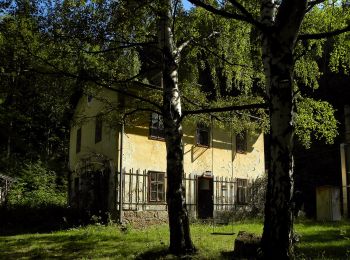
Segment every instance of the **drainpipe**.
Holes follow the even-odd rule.
[[[119,223],[122,224],[123,222],[123,195],[122,197],[123,191],[123,177],[124,179],[123,172],[123,143],[124,127],[124,123],[123,121],[121,125],[120,136],[120,158],[119,169],[120,173],[119,186]]]
[[[214,176],[214,126],[213,122],[214,120],[212,116],[211,117],[211,132],[210,130],[211,134],[211,144],[212,156],[211,154],[212,160],[212,164],[211,166],[212,170],[211,168],[212,172],[212,176]]]
[[[350,105],[345,105],[344,107],[345,129],[345,143],[341,144],[340,146],[341,162],[342,182],[343,204],[343,214],[345,218],[349,218],[349,204],[348,206],[349,201],[350,181]]]

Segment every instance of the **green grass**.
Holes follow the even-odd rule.
[[[43,234],[27,234],[11,236],[0,236],[0,259],[47,259],[51,258],[64,259],[133,259],[137,258],[148,259],[174,259],[175,257],[166,254],[168,243],[168,229],[166,225],[156,226],[141,230],[129,228],[126,232],[121,231],[118,226],[103,226],[96,225]],[[301,236],[301,241],[297,247],[298,259],[313,259],[317,258],[342,259],[350,258],[350,224],[345,222],[339,223],[325,223],[303,222],[296,225],[296,230]],[[212,235],[213,227],[205,224],[193,224],[190,229],[194,243],[200,251],[190,259],[221,259],[230,257],[229,253],[232,252],[235,235]],[[241,230],[262,234],[262,224],[257,222],[240,222],[230,226],[215,227],[214,232],[229,233],[233,231],[237,234]]]

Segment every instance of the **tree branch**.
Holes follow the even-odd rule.
[[[160,112],[152,109],[141,108],[137,108],[133,110],[128,112],[124,113],[123,117],[123,121],[127,120],[126,119],[126,117],[138,112],[151,112],[155,113],[160,114]]]
[[[28,50],[28,51],[32,56],[37,58],[43,62],[47,65],[54,69],[54,71],[52,72],[40,72],[36,70],[30,70],[32,71],[43,74],[54,75],[59,75],[71,78],[78,79],[95,83],[97,85],[116,92],[136,99],[147,103],[152,105],[156,107],[160,110],[162,109],[160,105],[148,99],[119,88],[114,88],[107,84],[98,81],[98,79],[93,77],[83,77],[83,78],[78,75],[64,71],[58,68],[58,67],[44,59],[36,55],[35,55]],[[124,85],[134,83],[145,87],[145,86],[154,88],[155,86],[136,81],[127,82],[123,81],[118,82],[112,81],[113,83],[118,84]]]
[[[257,22],[257,20],[253,17],[251,13],[247,11],[247,9],[245,7],[235,0],[229,0],[230,3],[235,7],[245,16],[249,19],[253,21],[255,21],[256,24]]]
[[[184,111],[182,117],[186,116],[187,115],[201,114],[208,113],[227,112],[232,111],[236,111],[249,109],[260,108],[268,108],[268,105],[265,103],[256,103],[258,104],[239,105],[223,107],[211,108],[207,108],[196,110],[192,110]]]
[[[190,44],[193,40],[192,36],[191,38],[183,43],[178,47],[177,46],[176,52],[177,54],[181,53],[182,50]]]
[[[203,45],[196,41],[196,44],[202,48],[206,51],[208,52],[219,59],[220,59],[226,63],[232,66],[236,66],[250,68],[254,68],[248,65],[244,64],[233,63],[229,61],[225,58],[220,56],[220,55],[213,51],[208,48],[207,46]]]
[[[307,12],[311,11],[313,7],[317,6],[316,5],[321,3],[325,1],[326,0],[313,0],[315,1],[311,1],[308,3],[308,7],[306,11]]]
[[[154,44],[157,42],[146,42],[144,43],[125,43],[125,45],[117,46],[119,47],[110,48],[102,50],[96,51],[91,51],[81,50],[84,52],[88,54],[97,54],[111,52],[118,50],[129,48],[142,46],[146,46],[150,44]]]
[[[228,12],[224,10],[221,10],[216,8],[211,5],[206,4],[200,0],[187,0],[191,3],[197,6],[201,7],[210,12],[221,16],[227,18],[234,19],[239,21],[243,21],[255,26],[260,30],[263,32],[267,32],[267,28],[261,23],[253,18],[253,16],[244,9],[249,15],[250,16],[236,14]],[[235,6],[238,10],[238,6],[242,6],[240,4],[235,1],[229,2],[235,2]],[[241,8],[244,8],[243,5]],[[242,11],[243,9],[239,11],[243,12]]]
[[[329,38],[335,36],[336,36],[343,33],[348,32],[350,31],[350,25],[349,25],[345,27],[344,28],[328,32],[321,33],[309,34],[303,34],[299,35],[298,40],[318,39]]]

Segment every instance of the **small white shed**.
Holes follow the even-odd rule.
[[[317,220],[322,221],[337,221],[341,220],[340,199],[340,188],[338,187],[326,185],[327,186],[320,186],[316,188],[316,198]]]

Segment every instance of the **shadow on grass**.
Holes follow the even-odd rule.
[[[301,235],[300,243],[296,243],[296,251],[297,255],[311,257],[312,259],[317,258],[347,259],[350,257],[350,226],[346,225],[336,224],[332,223],[333,227],[328,230],[319,230],[309,233],[305,233]],[[330,228],[326,224],[324,228]]]
[[[167,248],[163,247],[165,248],[160,248],[152,249],[141,254],[136,257],[137,260],[148,260],[159,259],[163,259],[169,255],[168,248]]]
[[[47,259],[51,258],[66,259],[78,259],[85,258],[92,259],[97,256],[102,258],[117,257],[116,259],[123,259],[129,255],[129,248],[121,235],[97,234],[96,233],[90,234],[87,232],[79,233],[79,234],[57,235],[59,234],[47,235],[40,235],[42,234],[7,237],[0,237],[0,259],[19,259],[23,258],[36,259]],[[139,243],[144,240],[140,239]]]
[[[0,210],[0,236],[9,236],[21,234],[38,233],[48,233],[54,231],[63,230],[78,226],[84,226],[88,224],[90,219],[86,217],[83,213],[77,211],[63,206],[47,206],[38,208],[24,207],[9,208],[1,207]]]
[[[169,253],[168,248],[164,247],[160,247],[162,248],[154,248],[139,255],[138,256],[136,259],[139,260],[144,260],[163,259],[201,259],[198,250],[196,253],[185,255],[180,256],[174,255]],[[220,257],[220,259],[232,259],[232,257],[229,257],[227,254],[227,257]]]
[[[221,251],[221,255],[220,259],[234,259],[234,252],[232,251],[223,251],[222,253]]]

